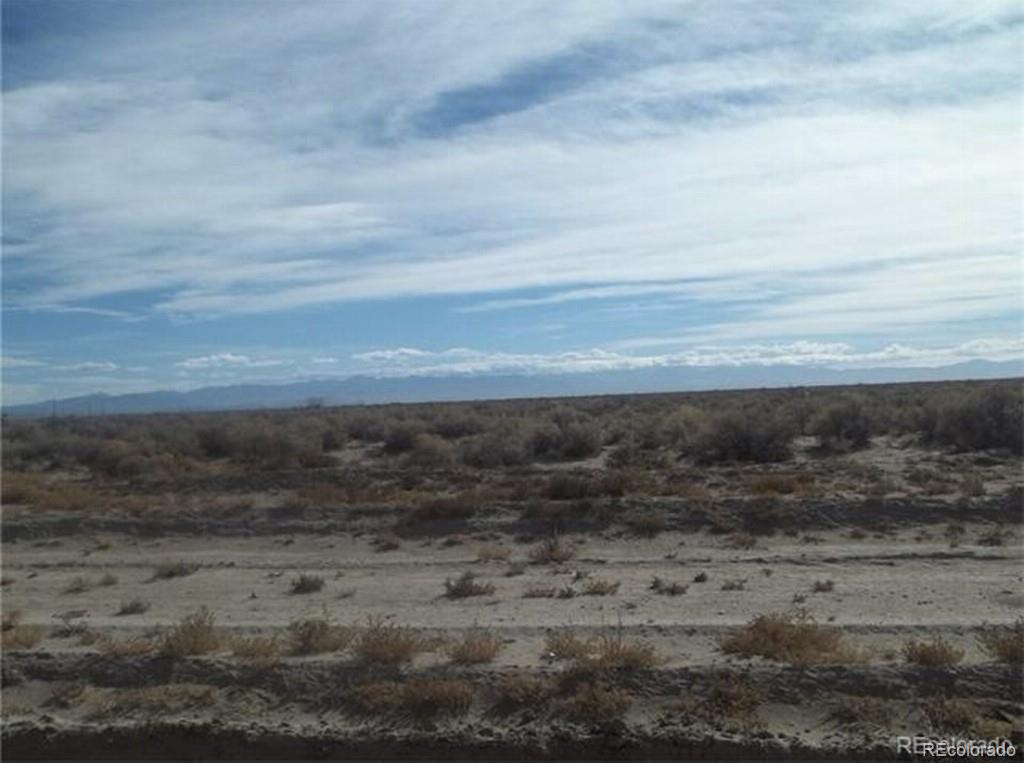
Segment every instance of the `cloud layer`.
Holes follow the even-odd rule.
[[[130,325],[139,347],[173,345],[176,361],[155,363],[171,373],[254,370],[266,365],[251,348],[283,316],[316,314],[332,324],[332,335],[353,334],[338,313],[366,304],[367,345],[448,347],[455,327],[477,322],[502,339],[508,358],[569,358],[596,366],[655,347],[680,358],[709,346],[790,348],[848,343],[838,362],[890,362],[865,346],[963,346],[984,338],[1013,343],[1021,326],[1021,75],[1023,14],[1014,2],[861,3],[544,1],[420,3],[109,3],[102,19],[75,6],[11,0],[4,15],[4,303],[9,315],[24,315],[4,341],[60,356],[60,343],[19,327],[40,315]],[[524,324],[565,326],[558,348],[507,338]],[[316,351],[321,368],[359,350],[351,343]],[[209,326],[202,348],[185,328],[199,321]]]

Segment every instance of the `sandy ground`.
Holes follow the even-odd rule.
[[[204,483],[190,492],[197,506],[176,514],[81,516],[3,508],[2,611],[20,613],[19,627],[44,627],[47,635],[31,648],[3,650],[3,738],[5,759],[226,759],[473,760],[896,759],[897,735],[962,736],[939,711],[969,713],[974,736],[1006,735],[1024,749],[1024,693],[1020,668],[993,661],[978,645],[983,627],[1010,625],[1024,615],[1024,566],[1019,461],[929,454],[886,443],[828,463],[800,456],[784,469],[815,468],[817,493],[773,499],[778,527],[747,527],[762,504],[739,488],[750,474],[730,467],[709,471],[703,481],[711,496],[697,500],[650,496],[622,500],[611,520],[566,519],[562,539],[577,555],[563,564],[530,564],[531,553],[545,537],[545,525],[498,501],[467,521],[395,525],[404,508],[296,510],[282,505],[282,493],[262,486],[216,504]],[[297,619],[325,617],[335,624],[361,626],[374,619],[419,629],[442,642],[471,629],[490,628],[504,645],[492,663],[470,667],[453,665],[438,647],[396,670],[381,671],[358,664],[350,650],[311,656],[285,656],[271,666],[248,665],[224,649],[204,656],[114,655],[99,648],[103,639],[152,638],[205,606],[225,635],[282,635]],[[563,681],[567,663],[552,658],[545,643],[549,632],[569,626],[582,638],[610,635],[653,646],[661,660],[656,667],[612,676],[630,700],[623,718],[613,723],[583,723],[565,718],[564,701],[497,713],[495,688],[503,677],[524,673]],[[799,610],[840,631],[858,660],[803,666],[726,655],[719,644],[758,615]],[[412,680],[420,677],[459,678],[473,685],[472,706],[455,716],[424,719],[352,716],[338,697],[365,680]],[[901,650],[910,641],[942,639],[964,653],[960,664],[935,669],[908,664]],[[970,468],[984,475],[982,496],[957,493],[956,482],[914,485],[903,477],[921,466],[955,477]],[[757,707],[741,714],[712,707],[716,691],[740,679]],[[494,593],[458,599],[445,597],[445,582],[469,571]],[[654,512],[665,518],[665,529],[647,538],[630,529],[632,519]],[[291,582],[301,574],[321,576],[325,587],[316,593],[292,594]],[[158,564],[194,564],[192,575],[154,580]],[[620,584],[610,596],[584,594],[594,579]],[[672,597],[650,589],[653,578],[686,587]],[[868,495],[863,469],[892,483]],[[118,609],[135,598],[150,606],[143,614],[119,615]],[[857,721],[842,716],[851,702],[875,708]],[[375,540],[395,528],[399,547],[381,551]],[[602,469],[605,455],[559,468]],[[528,598],[531,589],[553,589],[565,598]],[[368,457],[361,452],[338,458],[341,469]],[[264,480],[271,487],[303,475],[277,475]],[[62,622],[73,626],[76,635],[59,635]],[[502,559],[480,562],[481,551]]]

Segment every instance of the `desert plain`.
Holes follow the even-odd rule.
[[[6,759],[222,759],[475,760],[900,759],[899,736],[1024,741],[1021,384],[1014,381],[335,408],[315,402],[296,410],[5,421],[2,527],[3,746]]]

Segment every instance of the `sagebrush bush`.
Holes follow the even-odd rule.
[[[741,411],[729,411],[709,417],[686,450],[698,463],[711,463],[729,461],[762,462],[775,462],[787,460],[790,456],[791,442],[795,434],[795,426],[781,414],[765,410],[745,410]]]
[[[926,438],[962,451],[996,448],[1005,448],[1019,455],[1024,453],[1024,392],[1019,385],[998,385],[954,393],[930,404],[926,411],[923,427]]]
[[[159,649],[163,654],[177,657],[204,654],[215,651],[220,647],[222,639],[216,627],[214,614],[205,607],[194,613],[184,616],[177,626],[162,636]]]
[[[822,446],[834,450],[861,448],[868,444],[872,431],[872,424],[862,399],[852,397],[828,405],[814,415],[808,427],[809,433],[818,437]]]
[[[746,626],[720,639],[720,648],[727,654],[735,654],[745,657],[760,656],[777,661],[798,664],[807,664],[854,661],[857,655],[844,645],[839,629],[818,625],[807,612],[798,612],[758,615]]]
[[[912,640],[905,644],[902,651],[905,659],[908,663],[924,667],[935,668],[950,667],[959,663],[964,658],[964,651],[956,647],[944,639],[940,637],[930,642]]]
[[[1012,625],[1004,626],[988,626],[978,635],[978,643],[984,653],[990,657],[1004,663],[1019,666],[1024,666],[1024,617],[1019,617]]]

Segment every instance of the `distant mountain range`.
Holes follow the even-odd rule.
[[[202,388],[189,391],[158,391],[117,395],[99,394],[4,407],[4,414],[16,416],[83,415],[280,408],[306,405],[312,401],[328,405],[339,405],[572,396],[753,388],[1009,378],[1024,376],[1024,361],[992,362],[980,360],[936,368],[901,368],[835,369],[794,366],[698,367],[665,367],[618,371],[532,375],[469,375],[382,377],[358,376],[269,384],[243,384]]]

